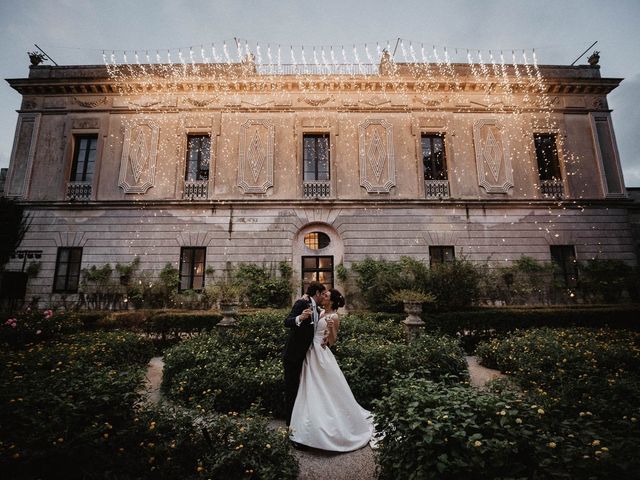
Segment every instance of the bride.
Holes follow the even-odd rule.
[[[346,452],[356,450],[368,444],[372,437],[374,428],[371,413],[360,406],[355,399],[345,378],[339,367],[333,354],[328,347],[336,343],[340,320],[336,310],[345,305],[344,297],[337,289],[330,289],[323,293],[322,301],[324,313],[317,323],[313,341],[306,354],[300,379],[300,383],[292,414],[290,426],[290,439],[295,443],[330,451]]]

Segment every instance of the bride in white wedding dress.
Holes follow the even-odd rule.
[[[290,439],[295,443],[330,451],[346,452],[356,450],[368,444],[372,437],[374,429],[371,413],[360,406],[355,399],[345,378],[337,363],[335,358],[329,347],[336,342],[340,320],[336,310],[345,304],[343,295],[333,288],[323,293],[324,314],[317,323],[312,344],[306,354],[300,379],[300,383],[293,410],[290,426]]]

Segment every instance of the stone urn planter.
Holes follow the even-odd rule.
[[[220,308],[223,318],[216,326],[219,327],[232,327],[237,325],[237,321],[235,317],[237,314],[238,302],[232,301],[220,301]]]
[[[391,294],[392,301],[403,302],[404,310],[408,315],[402,322],[407,342],[410,342],[419,335],[419,329],[425,325],[425,323],[420,316],[422,312],[423,304],[428,303],[432,303],[435,299],[433,295],[419,291],[413,290],[400,290]]]
[[[236,318],[239,300],[242,296],[244,291],[241,285],[232,281],[229,279],[221,279],[213,285],[211,290],[213,296],[218,302],[223,318],[216,326],[219,327],[231,327],[236,326],[237,322]]]

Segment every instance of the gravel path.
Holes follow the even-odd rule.
[[[347,453],[340,453],[328,452],[314,449],[304,450],[293,450],[294,454],[298,460],[300,469],[298,480],[375,480],[377,477],[374,451],[367,445],[359,450]],[[161,357],[153,357],[150,361],[147,369],[145,390],[149,402],[156,403],[161,399],[160,388],[164,363]],[[483,389],[487,382],[496,378],[503,376],[499,371],[489,369],[479,365],[477,357],[470,356],[466,358],[470,375],[471,385]],[[273,419],[269,424],[274,428],[285,427],[285,421]]]

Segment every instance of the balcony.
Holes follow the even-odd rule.
[[[449,188],[449,184],[448,180],[425,180],[425,197],[429,199],[441,199],[450,197]]]
[[[545,198],[554,198],[558,199],[564,197],[564,189],[562,180],[556,179],[550,180],[540,180],[540,191]]]
[[[303,184],[304,198],[327,198],[331,196],[331,181],[304,181]]]
[[[91,199],[92,191],[92,182],[68,182],[66,192],[66,199],[69,200],[87,201]]]
[[[191,200],[206,200],[208,197],[208,180],[195,180],[193,181],[185,181],[184,185],[184,189],[183,198]]]

